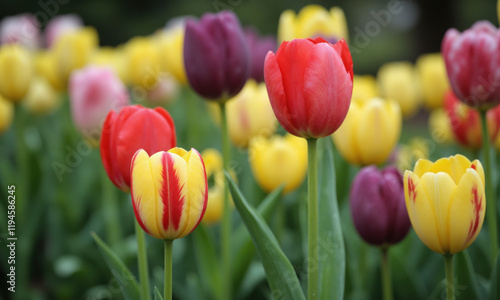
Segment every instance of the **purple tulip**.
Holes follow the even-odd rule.
[[[252,27],[246,27],[245,30],[245,36],[247,44],[249,48],[250,56],[250,78],[254,79],[258,82],[262,82],[264,73],[263,72],[264,63],[266,55],[270,51],[276,52],[277,47],[276,42],[276,37],[270,36],[260,37],[257,31]]]
[[[466,30],[462,33],[453,28],[447,31],[441,45],[441,49],[445,62],[449,80],[454,93],[461,101],[468,105],[477,109],[488,109],[500,103],[500,56],[500,31],[488,21],[478,21],[471,28]]]
[[[203,15],[199,22],[190,19],[186,21],[184,48],[184,61],[187,78],[192,88],[199,94],[205,98],[213,100],[225,100],[235,95],[241,90],[249,76],[249,53],[241,26],[235,14],[229,11],[224,11],[217,14],[207,13]]]
[[[367,242],[374,245],[395,244],[402,240],[406,235],[411,225],[406,208],[404,191],[403,178],[397,169],[393,167],[388,167],[381,171],[374,166],[366,166],[355,177],[351,187],[350,198],[350,204],[352,219],[357,230],[361,237]]]

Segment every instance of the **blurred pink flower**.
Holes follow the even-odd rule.
[[[50,48],[61,35],[67,32],[75,31],[76,30],[83,26],[83,22],[79,16],[74,14],[64,15],[58,16],[50,20],[46,27],[45,32],[45,42],[47,47]]]
[[[22,45],[31,50],[38,49],[40,42],[40,25],[36,18],[31,14],[25,13],[27,14],[21,14],[14,16],[7,17],[2,20],[0,24],[0,44],[18,43]]]

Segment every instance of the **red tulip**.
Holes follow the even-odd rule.
[[[264,78],[273,110],[278,120],[285,130],[294,135],[305,138],[316,138],[328,136],[337,130],[344,120],[350,105],[350,100],[352,95],[353,67],[352,59],[347,44],[343,39],[333,45],[319,37],[314,39],[298,39],[288,42],[283,42],[276,53],[268,52],[264,66]]]
[[[160,151],[167,151],[176,146],[176,136],[173,120],[168,112],[164,109],[160,107],[153,109],[145,108],[139,105],[124,107],[119,114],[113,111],[109,113],[105,121],[101,138],[100,150],[102,162],[107,173],[112,182],[119,188],[126,192],[130,191],[130,169],[131,159],[137,150],[143,149],[150,155]]]
[[[488,109],[500,103],[500,65],[500,31],[488,21],[478,21],[469,29],[465,30],[462,34],[453,28],[447,31],[443,40],[441,48],[445,63],[450,83],[454,93],[461,101],[468,105],[477,109]]]
[[[479,113],[475,110],[461,103],[450,89],[445,95],[445,99],[444,106],[451,123],[450,125],[456,140],[459,144],[472,149],[477,150],[482,148],[482,139],[480,119]],[[500,129],[500,104],[494,108],[487,111],[487,115],[488,133],[489,131],[491,141],[495,141]]]

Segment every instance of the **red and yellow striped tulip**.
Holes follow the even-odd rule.
[[[131,190],[134,213],[139,224],[145,232],[158,239],[171,240],[181,238],[192,232],[198,225],[205,213],[207,205],[208,189],[205,167],[201,155],[194,149],[188,152],[181,148],[172,148],[168,152],[160,151],[150,157],[147,152],[141,149],[136,152],[131,163]]]
[[[468,248],[476,238],[483,224],[486,203],[484,190],[485,182],[483,167],[477,159],[471,162],[464,156],[457,154],[457,155],[439,159],[434,163],[424,159],[417,161],[413,172],[406,170],[404,177],[404,187],[406,204],[411,223],[417,235],[427,247],[436,252],[443,254],[453,254]]]

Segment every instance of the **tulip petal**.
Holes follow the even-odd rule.
[[[485,199],[485,195],[483,182],[478,173],[471,168],[467,170],[461,179],[458,185],[451,204],[449,215],[450,241],[450,253],[453,254],[461,251],[469,246],[476,238],[483,224],[486,204]]]
[[[483,184],[484,187],[485,185],[485,179],[484,170],[482,165],[480,161],[478,160],[474,160],[471,164],[470,168],[475,169],[478,174],[480,177]]]
[[[360,123],[359,120],[358,122],[361,109],[359,104],[355,101],[351,103],[348,112],[344,121],[338,129],[332,135],[335,145],[344,158],[349,162],[353,164],[359,164],[361,160],[360,146],[357,141],[355,133],[359,130],[357,128]]]
[[[419,159],[416,163],[413,171],[419,178],[423,176],[424,173],[429,172],[429,171],[432,167],[433,163],[430,161],[426,159]]]
[[[342,60],[346,71],[350,76],[351,80],[352,83],[353,79],[353,64],[352,57],[347,44],[344,39],[341,39],[341,40],[334,44],[333,47],[337,53],[338,53]]]

